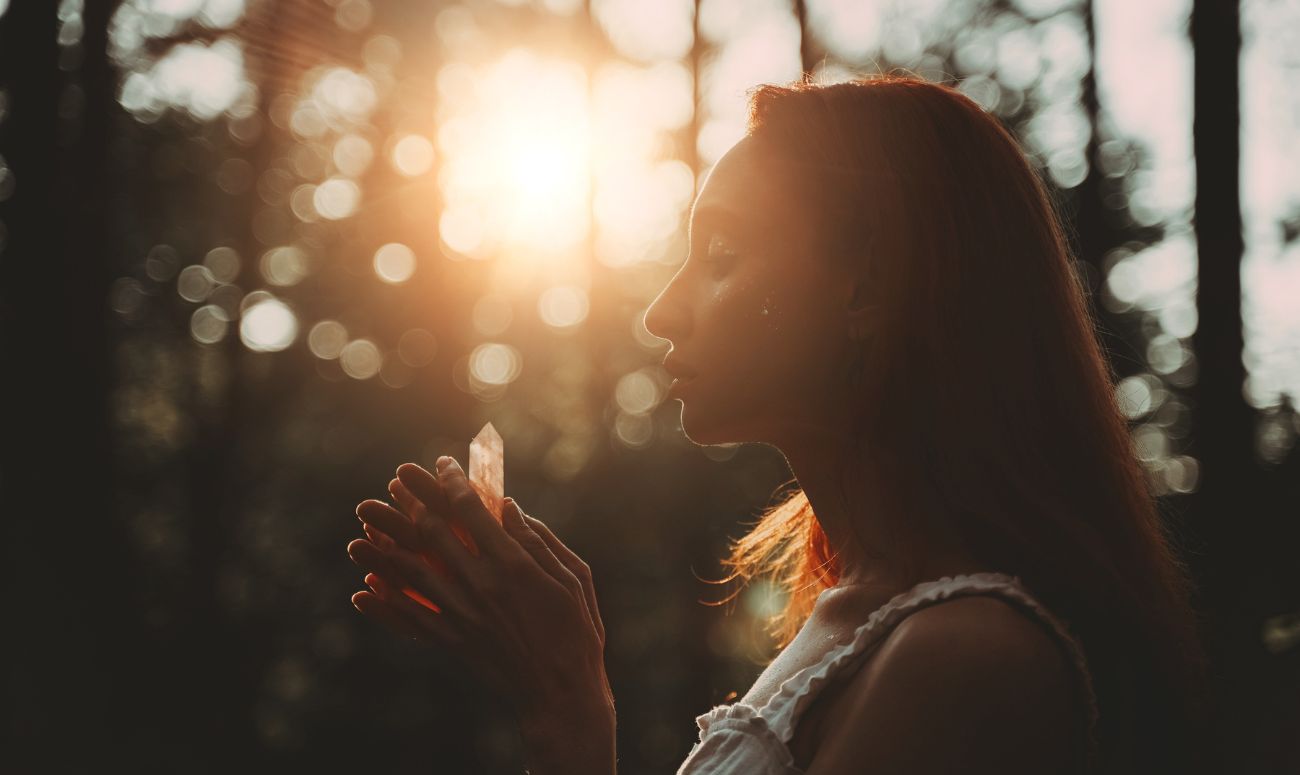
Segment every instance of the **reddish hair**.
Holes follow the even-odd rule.
[[[1207,663],[1198,630],[1202,623],[1191,603],[1194,586],[1171,529],[1161,517],[1115,397],[1115,375],[1105,359],[1052,199],[1009,131],[954,88],[908,77],[884,76],[833,85],[763,85],[751,93],[749,135],[779,160],[795,212],[811,219],[824,241],[811,255],[854,262],[875,279],[878,334],[870,340],[854,436],[860,455],[843,475],[871,484],[884,505],[879,518],[895,542],[866,549],[897,556],[913,580],[925,544],[909,539],[904,522],[935,513],[983,564],[1017,577],[1080,638],[1093,677],[1099,711],[1097,732],[1104,772],[1169,771],[1180,754],[1196,765],[1184,747],[1205,722],[1204,677]],[[770,575],[788,592],[786,607],[768,623],[782,648],[794,637],[821,591],[837,582],[841,568],[801,489],[765,511],[750,533],[731,543],[727,581]]]

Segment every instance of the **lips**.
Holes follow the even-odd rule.
[[[663,364],[665,369],[671,376],[680,381],[686,381],[693,377],[697,374],[694,370],[677,359],[670,357],[665,360]]]
[[[672,398],[677,397],[682,388],[691,384],[693,381],[693,377],[680,377],[674,379],[666,391],[666,398]]]

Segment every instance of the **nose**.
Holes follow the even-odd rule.
[[[689,331],[689,311],[679,298],[680,294],[677,290],[680,271],[660,293],[647,309],[643,318],[643,323],[647,331],[658,338],[680,342]]]

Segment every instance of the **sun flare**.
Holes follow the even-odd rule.
[[[567,253],[580,243],[589,227],[591,162],[586,76],[582,69],[572,62],[542,58],[525,49],[515,49],[484,69],[473,69],[463,63],[446,66],[440,74],[439,87],[467,98],[455,102],[455,112],[445,117],[439,139],[446,162],[441,182],[451,217],[444,219],[443,239],[453,250],[472,257],[527,252],[534,255]]]

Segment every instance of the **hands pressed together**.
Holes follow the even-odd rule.
[[[516,711],[533,775],[552,772],[614,774],[614,704],[603,662],[605,635],[588,565],[561,542],[542,522],[522,512],[512,498],[506,498],[498,523],[454,458],[439,457],[436,475],[415,464],[402,464],[388,487],[396,507],[375,499],[361,502],[356,509],[368,537],[348,544],[349,557],[365,572],[370,591],[359,591],[351,597],[355,608],[400,635],[443,645]]]

